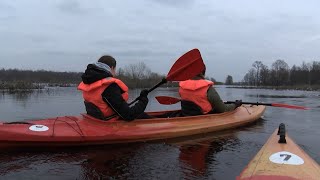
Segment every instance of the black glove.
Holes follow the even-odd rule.
[[[234,104],[235,104],[235,108],[236,108],[242,105],[242,100],[236,100]]]
[[[140,93],[140,97],[139,95],[138,100],[143,100],[148,99],[147,96],[149,92],[147,89],[142,90]]]
[[[147,97],[147,96],[149,92],[147,89],[145,89],[140,92],[140,97]]]

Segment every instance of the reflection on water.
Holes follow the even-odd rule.
[[[236,144],[240,141],[235,137],[233,133],[228,133],[224,132],[223,134],[215,134],[207,135],[206,137],[202,137],[198,139],[194,138],[193,137],[194,141],[187,141],[187,143],[183,141],[177,144],[180,144],[179,149],[180,150],[179,155],[179,159],[181,168],[185,179],[186,178],[192,178],[196,179],[198,178],[202,179],[209,178],[211,173],[209,170],[211,168],[219,165],[216,159],[216,157],[219,153],[223,151],[232,144]]]
[[[253,97],[268,98],[305,98],[305,96],[303,95],[296,96],[284,95],[268,95],[260,94],[258,95],[246,95],[249,97]]]
[[[102,148],[93,150],[89,150],[85,153],[86,155],[86,160],[81,163],[81,172],[80,176],[84,179],[109,179],[107,178],[121,179],[129,175],[128,172],[128,167],[129,163],[132,158],[139,150],[144,145],[132,145],[127,146],[123,146],[109,147],[104,149]]]
[[[277,126],[282,122],[286,124],[288,133],[305,151],[319,163],[319,157],[320,147],[316,143],[320,135],[320,123],[319,119],[320,109],[319,92],[261,90],[251,89],[236,89],[220,87],[216,89],[224,100],[242,99],[243,101],[264,102],[276,102],[311,107],[311,110],[303,111],[282,108],[268,107],[262,119],[248,126],[221,132],[157,141],[158,142],[89,147],[47,150],[38,152],[23,149],[19,152],[0,152],[0,179],[21,179],[25,177],[29,179],[234,179],[259,150]],[[8,121],[17,121],[25,119],[34,119],[67,115],[77,115],[84,112],[83,100],[80,93],[74,88],[53,88],[48,90],[36,91],[32,93],[16,94],[0,93],[0,119]],[[150,93],[149,98],[148,111],[178,109],[180,103],[168,106],[160,105],[154,98],[155,96],[164,95],[178,97],[177,89],[160,88]],[[130,91],[130,101],[136,98],[141,90]]]
[[[79,179],[179,179],[212,179],[217,175],[215,170],[219,169],[221,161],[220,157],[222,153],[228,152],[232,154],[238,153],[243,142],[237,137],[238,130],[229,130],[224,132],[196,135],[198,136],[177,138],[155,143],[141,143],[120,145],[108,146],[100,146],[76,148],[66,150],[62,149],[58,149],[42,151],[37,151],[28,149],[27,152],[20,152],[2,153],[0,157],[0,175],[4,178],[17,177],[22,177],[26,173],[30,173],[37,174],[28,177],[56,178]],[[230,166],[233,166],[240,170],[242,168],[236,159]],[[233,178],[233,174],[226,174],[224,178]]]

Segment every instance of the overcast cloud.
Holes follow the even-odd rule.
[[[152,71],[164,74],[168,72],[175,60],[190,49],[195,48],[199,49],[207,66],[207,76],[213,77],[220,81],[224,81],[227,75],[232,75],[235,81],[240,81],[251,66],[254,61],[259,60],[270,67],[276,59],[283,59],[291,66],[295,64],[299,65],[304,61],[309,62],[315,60],[319,61],[320,33],[320,1],[267,0],[263,1],[248,1],[178,0],[47,0],[0,0],[0,68],[39,69],[62,71],[84,71],[87,64],[95,61],[103,54],[113,55],[118,61],[119,67],[143,61]]]

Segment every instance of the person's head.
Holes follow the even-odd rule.
[[[116,73],[116,62],[115,58],[111,57],[113,56],[108,55],[104,55],[97,61],[103,63],[107,65],[111,68],[111,72],[114,77]]]
[[[206,70],[206,66],[204,64],[204,68],[203,70],[199,75],[198,73],[197,77],[200,77],[204,79],[205,77]]]

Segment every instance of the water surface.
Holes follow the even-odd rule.
[[[320,148],[319,144],[320,130],[320,92],[263,90],[259,89],[233,89],[220,86],[216,88],[223,99],[231,101],[238,99],[245,101],[277,103],[284,103],[310,107],[308,111],[280,108],[268,107],[262,119],[248,126],[221,132],[149,143],[143,143],[64,149],[53,151],[0,152],[0,179],[96,179],[234,179],[242,170],[259,150],[271,134],[280,123],[285,123],[289,135],[313,158],[320,164]],[[7,122],[28,119],[36,119],[70,115],[78,115],[85,111],[81,94],[74,87],[69,88],[52,88],[31,93],[10,94],[1,92],[0,97],[0,119]],[[147,111],[167,110],[179,108],[179,104],[168,106],[160,105],[154,97],[160,95],[166,95],[178,97],[177,89],[159,88],[150,94]],[[140,91],[136,90],[130,93],[130,101],[137,97]]]

